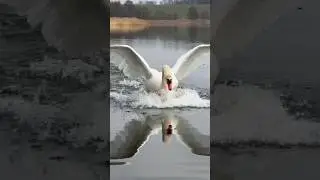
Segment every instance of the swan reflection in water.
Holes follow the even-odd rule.
[[[110,159],[121,159],[130,158],[137,154],[140,148],[149,140],[150,136],[156,134],[161,133],[163,143],[168,144],[174,135],[176,135],[186,147],[190,148],[191,152],[197,155],[210,156],[210,135],[201,133],[195,128],[185,119],[183,117],[179,116],[172,111],[167,110],[155,115],[146,115],[140,120],[136,120],[134,119],[129,122],[125,124],[124,129],[116,134],[115,138],[110,142]]]

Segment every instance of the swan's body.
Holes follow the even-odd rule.
[[[156,91],[161,89],[164,88],[165,84],[162,79],[162,72],[159,72],[158,70],[151,68],[150,70],[152,74],[151,78],[146,80],[145,81],[145,89],[151,91]],[[172,78],[172,89],[176,89],[178,87],[178,83],[179,83],[177,79],[173,73]]]
[[[179,58],[176,63],[172,68],[167,65],[164,65],[161,71],[155,69],[150,67],[144,58],[139,54],[131,47],[127,45],[111,45],[110,48],[111,52],[117,53],[119,55],[123,57],[124,61],[120,61],[119,59],[111,58],[111,62],[117,65],[123,71],[126,76],[133,78],[137,78],[142,77],[144,80],[144,84],[147,91],[157,91],[163,89],[169,91],[176,89],[179,85],[179,81],[186,77],[203,63],[203,59],[198,58],[203,54],[210,52],[210,44],[203,44],[197,46],[190,50]]]

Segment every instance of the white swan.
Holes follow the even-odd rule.
[[[186,77],[203,63],[203,59],[199,58],[202,54],[210,52],[210,44],[202,44],[193,48],[179,58],[176,63],[172,68],[167,65],[163,65],[161,72],[149,66],[145,59],[132,48],[128,45],[110,45],[110,51],[118,54],[123,57],[124,61],[120,61],[119,59],[111,58],[111,62],[115,63],[127,76],[133,77],[140,77],[144,78],[145,82],[145,87],[147,91],[156,91],[162,89],[167,91],[171,91],[177,88],[179,84],[179,81]]]

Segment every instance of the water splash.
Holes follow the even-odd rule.
[[[197,91],[190,89],[178,89],[175,91],[163,94],[153,93],[149,93],[143,90],[142,90],[127,94],[124,94],[120,92],[111,92],[110,95],[111,99],[123,106],[128,106],[132,108],[172,108],[177,107],[181,108],[185,107],[200,108],[210,108],[210,100],[201,98]]]

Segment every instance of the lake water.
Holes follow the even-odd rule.
[[[104,94],[106,82],[103,63],[107,57],[100,56],[96,58],[71,61],[63,55],[48,47],[38,32],[31,32],[24,19],[16,19],[14,23],[3,23],[11,26],[8,31],[11,36],[0,38],[0,158],[0,174],[11,179],[109,179],[109,175],[114,179],[209,179],[209,160],[211,160],[211,178],[222,179],[319,179],[319,143],[320,139],[319,112],[320,97],[319,74],[317,63],[319,59],[317,34],[320,30],[317,5],[310,5],[290,16],[283,18],[267,31],[263,32],[247,50],[237,57],[220,61],[220,71],[215,87],[212,91],[210,104],[214,107],[209,121],[208,99],[209,95],[208,71],[204,68],[197,71],[182,84],[185,93],[184,100],[168,103],[160,103],[155,96],[141,93],[136,87],[141,82],[126,80],[116,68],[112,68],[111,119],[111,139],[106,129],[107,109],[106,99],[109,95]],[[209,29],[193,29],[157,28],[132,34],[113,36],[112,42],[132,44],[155,68],[160,68],[163,62],[172,65],[178,56],[201,42],[209,43]],[[161,129],[164,123],[172,123],[179,130],[170,137],[163,137]],[[109,157],[108,140],[111,140],[113,151],[110,174],[105,162]],[[209,133],[211,138],[211,158],[206,153]],[[67,65],[62,60],[69,60],[71,64]],[[191,143],[194,138],[198,143]],[[72,66],[80,67],[73,70]]]
[[[39,31],[32,31],[24,19],[18,16],[2,14],[0,20],[12,34],[8,36],[0,36],[0,114],[0,152],[1,166],[0,173],[11,179],[108,179],[109,171],[105,162],[108,160],[109,145],[108,147],[109,135],[105,125],[108,118],[105,90],[106,86],[106,78],[102,67],[94,59],[83,61],[76,59],[71,60],[47,45]],[[70,61],[68,65],[64,63],[64,59]],[[103,63],[105,58],[100,58]]]
[[[261,32],[252,43],[242,52],[229,59],[224,59],[219,61],[221,69],[211,100],[211,104],[216,111],[212,113],[210,134],[213,139],[211,148],[212,172],[211,177],[218,179],[229,179],[246,180],[251,179],[276,180],[289,179],[293,180],[304,179],[310,179],[315,180],[320,178],[320,174],[317,168],[320,164],[319,157],[320,150],[319,97],[319,74],[318,61],[320,55],[317,49],[320,26],[316,22],[320,15],[317,7],[318,1],[307,1],[300,10],[294,9],[286,14],[270,27]]]
[[[114,179],[166,179],[209,179],[210,172],[209,139],[210,126],[209,115],[209,65],[203,67],[194,73],[182,85],[182,95],[179,101],[163,103],[156,107],[159,100],[152,95],[140,94],[136,86],[139,82],[126,80],[119,71],[112,67],[111,79],[112,83],[110,118],[111,138],[106,127],[108,116],[106,100],[110,96],[104,92],[107,84],[105,64],[108,58],[102,53],[87,59],[71,59],[47,46],[39,31],[31,31],[24,18],[12,15],[0,14],[5,28],[1,30],[0,45],[1,54],[0,59],[0,127],[0,152],[1,166],[0,173],[11,179],[109,179],[109,175]],[[173,64],[178,56],[198,44],[209,40],[208,29],[202,29],[178,30],[173,28],[166,31],[162,29],[151,30],[141,36],[132,34],[127,37],[114,37],[113,41],[117,39],[132,45],[156,68],[160,68],[162,63]],[[161,126],[167,124],[173,124],[175,128],[172,136],[162,137]],[[111,169],[111,175],[106,163],[110,149],[112,154]],[[123,152],[124,156],[120,156],[116,152]],[[108,144],[111,139],[111,148]],[[208,56],[203,59],[209,60]],[[173,107],[168,110],[167,106]]]
[[[210,179],[210,72],[210,54],[202,56],[204,65],[181,82],[181,89],[177,90],[183,95],[173,99],[162,100],[157,94],[143,92],[142,81],[130,79],[126,77],[114,67],[112,67],[111,74],[111,90],[110,94],[111,100],[110,126],[111,136],[111,164],[118,164],[116,165],[111,165],[110,176],[112,180],[137,179],[188,179],[192,180],[201,179]],[[151,67],[160,70],[164,64],[173,65],[180,56],[199,44],[208,42],[193,34],[191,39],[187,29],[180,29],[169,28],[161,30],[168,33],[162,33],[157,29],[150,29],[145,32],[148,36],[138,34],[129,36],[114,35],[109,44],[127,44],[133,47],[138,53],[144,57]],[[175,129],[173,135],[165,135],[162,129],[171,123]],[[123,59],[115,54],[111,54],[111,58]],[[197,29],[196,31],[206,32],[209,31],[206,29]],[[208,41],[210,36],[207,32],[200,37],[207,36]]]

